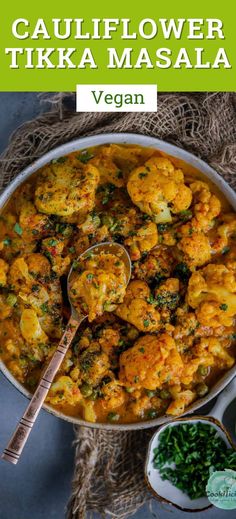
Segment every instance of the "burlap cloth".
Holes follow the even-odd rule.
[[[50,110],[32,121],[26,123],[13,134],[7,149],[0,158],[0,189],[7,185],[12,178],[27,165],[54,147],[80,136],[108,132],[132,132],[159,137],[186,149],[206,160],[213,167],[234,187],[236,186],[236,93],[198,93],[184,94],[180,93],[158,94],[158,109],[157,113],[91,114],[75,114],[74,93],[49,95]],[[92,511],[100,512],[101,516],[123,519],[133,514],[141,505],[150,500],[150,495],[144,483],[143,469],[147,444],[153,429],[144,431],[130,432],[115,432],[103,431],[82,427],[75,427],[75,465],[71,496],[68,506],[68,519],[84,519]]]

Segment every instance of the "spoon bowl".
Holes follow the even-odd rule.
[[[94,245],[87,249],[81,254],[78,257],[75,261],[80,262],[87,259],[91,254],[97,255],[102,253],[107,254],[112,254],[118,257],[123,262],[125,266],[126,278],[126,287],[130,281],[131,273],[131,262],[130,257],[127,251],[121,244],[114,242],[102,242],[102,243]],[[83,318],[88,317],[84,314],[79,314],[72,301],[70,296],[71,292],[71,282],[73,278],[74,271],[74,267],[72,263],[68,276],[67,281],[67,293],[71,309],[71,314],[76,320],[76,318],[80,319],[83,315]]]

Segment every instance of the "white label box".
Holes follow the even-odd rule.
[[[76,87],[76,111],[79,112],[153,112],[157,111],[157,86],[153,84],[126,84],[128,85],[120,84],[86,84],[81,85],[79,83]]]

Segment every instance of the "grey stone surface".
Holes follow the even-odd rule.
[[[70,492],[70,484],[73,471],[73,426],[53,416],[42,410],[26,446],[22,458],[16,467],[0,460],[0,519],[65,519],[65,508]],[[42,110],[36,93],[0,93],[0,152],[4,149],[13,130],[23,122],[36,116]],[[27,403],[27,399],[18,392],[2,374],[0,375],[0,451],[2,451],[15,427]],[[235,519],[235,511],[228,512],[213,508],[206,512],[193,514],[183,513],[169,508],[153,501],[152,512],[145,506],[135,514],[134,519],[180,519],[184,518],[205,519]],[[233,430],[236,416],[234,401],[226,412],[226,424]],[[98,517],[96,513],[94,519]]]

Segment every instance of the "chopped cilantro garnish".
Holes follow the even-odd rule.
[[[5,237],[7,238],[4,238],[3,243],[4,245],[9,246],[11,243],[11,239],[9,237]]]
[[[32,291],[34,292],[38,292],[40,288],[40,286],[36,284],[33,284],[32,287]]]
[[[193,215],[191,210],[184,210],[179,213],[179,215],[181,220],[183,221],[187,221],[191,219]]]
[[[182,262],[184,263],[178,263],[174,269],[173,274],[173,276],[178,278],[179,279],[184,283],[186,283],[188,280],[191,274],[191,273],[186,263]]]
[[[67,159],[68,158],[63,156],[56,159],[54,159],[50,162],[52,162],[52,164],[58,164],[56,163],[63,164]]]
[[[83,151],[82,151],[78,157],[78,158],[83,164],[87,164],[88,161],[94,157],[95,156],[86,150],[85,150]]]
[[[23,231],[23,230],[17,221],[16,224],[14,226],[14,228],[13,228],[16,233],[20,236],[22,235]]]
[[[230,247],[229,246],[225,246],[222,251],[223,256],[224,255],[226,254],[230,251]]]
[[[147,417],[152,419],[157,417],[158,415],[158,413],[156,409],[150,409],[149,411],[148,409],[147,416]]]
[[[49,239],[48,244],[50,246],[56,246],[58,242],[56,239]]]
[[[221,310],[226,311],[227,311],[228,307],[228,305],[224,303],[222,303],[219,307]]]
[[[110,412],[109,414],[108,412],[107,418],[108,420],[113,422],[114,421],[118,421],[120,416],[119,415],[119,414],[114,412]]]
[[[150,295],[147,299],[147,302],[150,304],[155,304],[156,302],[156,301],[153,295],[151,293]]]
[[[47,314],[49,310],[48,308],[48,304],[47,303],[43,303],[40,307],[42,311],[45,315],[46,312]]]

